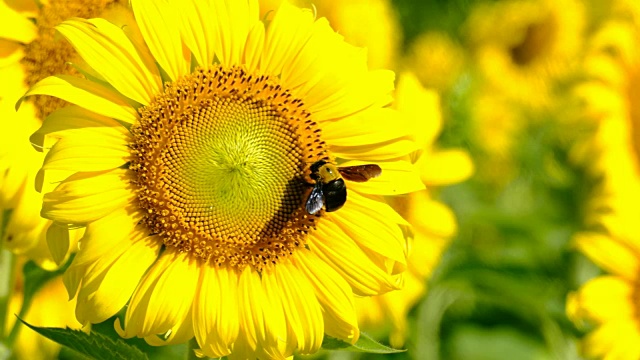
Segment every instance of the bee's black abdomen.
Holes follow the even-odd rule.
[[[326,211],[329,212],[335,211],[339,209],[343,206],[346,201],[347,193],[347,189],[345,183],[343,179],[339,178],[331,181],[323,185],[323,189],[325,206]]]

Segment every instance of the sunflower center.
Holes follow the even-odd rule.
[[[511,57],[514,63],[521,66],[526,66],[532,63],[537,59],[544,56],[550,48],[557,31],[557,21],[553,14],[549,14],[549,16],[540,22],[530,24],[527,28],[523,40],[511,48]]]
[[[165,244],[191,253],[196,257],[222,265],[263,267],[291,254],[295,248],[303,245],[307,232],[314,228],[317,217],[308,215],[303,206],[309,191],[306,178],[310,163],[324,156],[326,151],[319,129],[302,102],[294,98],[272,78],[249,74],[239,67],[228,69],[216,67],[206,70],[200,69],[174,83],[167,84],[164,94],[157,97],[152,104],[140,110],[141,120],[131,129],[135,140],[131,145],[133,160],[130,167],[137,175],[138,196],[141,207],[146,210],[145,221],[151,232],[160,234]]]
[[[25,54],[21,62],[26,72],[25,81],[26,85],[30,87],[46,77],[58,74],[77,74],[76,70],[68,65],[68,61],[75,62],[78,55],[69,43],[56,34],[54,27],[58,25],[63,21],[73,17],[91,18],[99,16],[107,9],[117,4],[126,4],[125,0],[50,0],[42,4],[39,15],[35,20],[38,32],[37,38],[24,47]],[[40,119],[44,119],[50,113],[66,104],[63,100],[55,97],[45,96],[34,96],[33,100]]]

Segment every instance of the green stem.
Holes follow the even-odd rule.
[[[22,325],[23,325],[21,321],[16,318],[16,319],[8,336],[6,340],[7,346],[12,347],[17,337],[19,331]],[[18,315],[19,319],[24,319],[27,312],[29,308],[30,303],[23,302],[23,304]]]
[[[10,335],[6,339],[4,330],[9,316],[13,316],[9,312],[9,308],[15,280],[15,256],[7,250],[0,247],[0,338],[10,347],[12,343],[10,340]]]

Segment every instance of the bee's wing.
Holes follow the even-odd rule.
[[[312,215],[318,212],[322,208],[324,203],[323,198],[322,183],[316,183],[307,200],[305,207],[307,212]]]
[[[374,164],[365,164],[367,165],[352,166],[342,167],[338,167],[338,170],[343,177],[347,180],[357,182],[365,182],[380,175],[382,171],[378,165]]]

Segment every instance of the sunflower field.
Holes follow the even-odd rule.
[[[234,359],[640,360],[640,1],[631,0],[0,0],[0,359]]]

